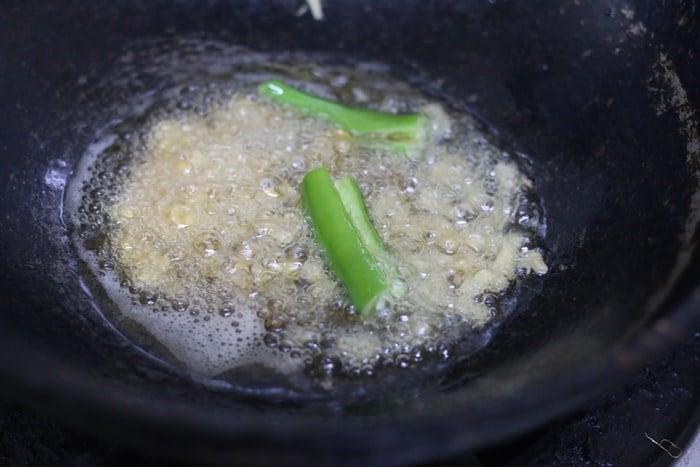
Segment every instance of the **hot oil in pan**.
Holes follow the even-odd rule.
[[[510,155],[490,143],[482,127],[471,118],[425,96],[391,77],[383,66],[359,63],[352,66],[284,65],[284,61],[253,54],[244,66],[210,75],[186,78],[141,100],[139,111],[121,117],[87,150],[68,189],[65,208],[72,225],[77,251],[119,310],[108,317],[128,336],[197,375],[244,385],[266,374],[265,381],[282,379],[299,389],[333,389],[339,381],[377,379],[379,374],[429,374],[455,356],[476,350],[487,343],[492,329],[516,306],[518,277],[547,272],[537,246],[544,233],[544,219],[530,182]],[[334,176],[352,175],[359,182],[370,215],[410,290],[384,311],[362,319],[349,304],[343,290],[326,267],[301,210],[298,186],[305,173],[318,166],[327,166]],[[354,106],[399,113],[424,111],[432,120],[432,140],[413,161],[381,146],[364,144],[324,120],[271,103],[256,94],[256,85],[268,77],[278,78],[317,94]]]

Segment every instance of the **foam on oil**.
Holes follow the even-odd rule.
[[[348,68],[309,65],[269,72],[269,62],[261,60],[259,70],[249,62],[244,74],[232,72],[224,84],[179,85],[139,102],[140,111],[112,126],[87,150],[67,191],[66,209],[74,226],[74,241],[83,259],[121,311],[116,321],[132,320],[144,328],[180,363],[194,372],[211,377],[253,362],[287,374],[303,371],[327,385],[337,375],[373,375],[380,367],[406,368],[431,358],[449,358],[455,343],[469,335],[483,342],[491,319],[508,312],[504,295],[518,274],[544,273],[547,269],[533,244],[544,223],[527,179],[508,155],[493,146],[469,116],[450,111],[378,70],[364,65]],[[407,299],[394,305],[389,312],[364,320],[357,317],[340,287],[326,269],[301,211],[297,186],[306,171],[323,164],[335,176],[354,175],[363,190],[369,213],[411,290]],[[255,95],[255,84],[270,75],[284,79],[310,91],[354,105],[394,112],[424,111],[431,116],[435,138],[418,162],[360,144],[330,123],[266,102]]]

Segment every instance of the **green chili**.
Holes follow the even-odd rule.
[[[259,86],[259,92],[270,97],[274,101],[290,105],[299,110],[330,119],[346,131],[356,136],[367,136],[366,141],[373,145],[380,145],[390,147],[405,154],[410,146],[418,145],[423,141],[427,129],[426,118],[423,114],[408,114],[400,115],[380,112],[367,109],[352,108],[323,98],[305,93],[277,80],[267,80]]]
[[[343,285],[355,309],[361,314],[366,314],[382,304],[383,300],[391,295],[401,296],[405,291],[405,287],[366,211],[360,190],[353,178],[346,177],[334,183],[326,168],[320,167],[307,173],[301,184],[301,192],[303,205],[317,240],[331,269]]]

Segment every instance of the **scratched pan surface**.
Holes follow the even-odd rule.
[[[11,2],[0,11],[0,228],[3,263],[0,269],[0,373],[4,392],[79,427],[163,455],[209,462],[276,460],[393,463],[429,459],[504,439],[573,409],[630,374],[656,352],[670,347],[697,325],[700,303],[697,278],[685,276],[687,262],[698,262],[694,246],[697,239],[699,143],[698,4],[694,2],[550,2],[544,7],[516,1],[327,1],[322,23],[297,14],[299,1],[131,1],[97,2],[68,0]],[[312,402],[255,398],[212,388],[156,362],[124,340],[106,324],[81,285],[79,266],[61,220],[62,188],[93,136],[113,119],[116,99],[158,88],[170,75],[147,72],[145,44],[156,44],[160,59],[184,44],[183,37],[271,53],[302,52],[386,63],[401,77],[476,114],[494,130],[499,141],[530,156],[534,181],[544,200],[548,223],[546,248],[551,270],[521,310],[503,325],[486,348],[430,382],[414,388],[376,393],[368,398],[342,398]],[[173,70],[188,63],[171,59]]]

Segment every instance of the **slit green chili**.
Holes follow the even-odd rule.
[[[343,285],[355,309],[362,315],[372,311],[390,295],[401,296],[405,291],[405,287],[366,211],[360,190],[355,180],[351,177],[346,177],[334,182],[325,168],[321,167],[307,173],[301,184],[302,203],[317,240],[331,269]]]
[[[372,145],[381,145],[390,147],[405,154],[410,146],[418,145],[423,141],[427,129],[426,118],[423,114],[404,114],[400,115],[350,107],[316,96],[298,90],[280,81],[272,79],[264,82],[258,87],[259,93],[267,96],[276,102],[287,104],[299,110],[330,119],[346,131],[356,136],[368,136],[367,141]]]

